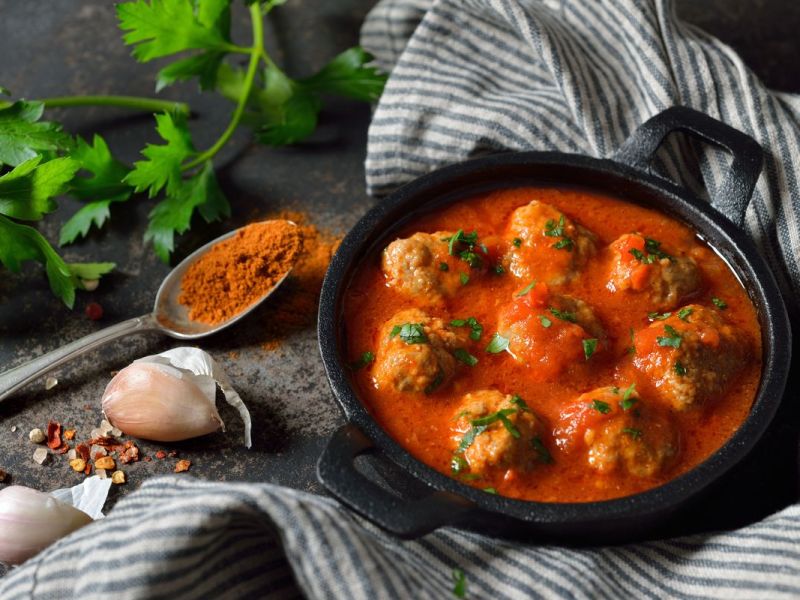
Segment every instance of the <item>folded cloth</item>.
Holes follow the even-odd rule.
[[[739,532],[690,536],[674,540],[603,549],[566,549],[509,542],[445,528],[416,541],[400,541],[370,526],[329,499],[268,484],[205,483],[184,475],[149,480],[136,492],[121,500],[107,517],[61,540],[0,580],[0,597],[5,600],[78,598],[82,600],[139,598],[173,600],[188,598],[294,598],[304,594],[307,598],[386,599],[452,598],[454,568],[463,570],[468,598],[732,598],[796,598],[800,593],[800,556],[797,539],[800,522],[800,507],[791,507]]]
[[[746,226],[772,265],[786,292],[800,290],[798,268],[800,192],[790,159],[798,154],[800,99],[767,91],[730,49],[702,32],[679,22],[665,0],[562,1],[480,0],[384,0],[377,5],[364,26],[363,43],[392,74],[370,129],[367,163],[368,184],[373,193],[386,193],[406,181],[442,165],[488,151],[535,149],[608,155],[644,120],[672,104],[690,105],[753,135],[766,149],[766,166],[746,215]],[[498,540],[453,529],[442,529],[415,541],[397,541],[328,499],[267,484],[206,483],[183,476],[151,480],[119,503],[107,517],[58,542],[0,580],[0,598],[267,598],[426,598],[452,598],[454,569],[464,571],[467,598],[531,598],[800,597],[800,504],[740,530],[609,548],[569,549]],[[712,148],[694,148],[701,169],[695,173],[679,159],[685,149],[673,144],[659,157],[661,170],[699,193],[717,186],[724,161]]]
[[[745,215],[745,227],[771,265],[787,299],[800,298],[800,188],[795,168],[800,151],[800,97],[768,90],[729,47],[700,30],[677,19],[672,1],[662,0],[382,0],[373,10],[362,29],[362,44],[376,56],[379,66],[392,72],[369,129],[366,165],[368,189],[379,196],[433,169],[480,154],[505,150],[542,150],[610,156],[639,124],[672,105],[690,106],[753,136],[765,150],[764,170]],[[688,149],[673,135],[653,166],[662,173],[702,196],[706,187],[712,198],[730,159],[714,147],[697,145]]]

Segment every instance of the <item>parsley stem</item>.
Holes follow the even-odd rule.
[[[240,97],[236,108],[226,129],[212,146],[198,155],[195,159],[181,166],[182,172],[191,169],[203,163],[213,157],[229,140],[238,126],[248,102],[263,51],[263,27],[260,4],[256,2],[250,5],[249,9],[252,21],[253,43],[252,47],[249,51],[250,57]]]
[[[189,115],[190,107],[186,103],[131,96],[105,95],[88,95],[86,96],[66,96],[41,99],[46,108],[76,107],[85,106],[112,106],[148,112],[166,112],[171,111]]]

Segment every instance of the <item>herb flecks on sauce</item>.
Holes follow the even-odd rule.
[[[657,336],[656,339],[658,345],[664,347],[680,348],[682,339],[680,333],[670,325],[664,325],[664,330],[667,335],[665,336]]]
[[[409,344],[427,344],[429,341],[426,335],[422,324],[418,323],[403,323],[405,324],[393,326],[389,337],[392,338],[399,335],[400,339]]]
[[[358,370],[366,366],[374,361],[374,356],[373,352],[369,351],[364,351],[361,355],[358,360],[351,362],[349,366],[351,370]]]
[[[545,225],[544,235],[548,237],[556,237],[560,239],[551,245],[554,248],[572,251],[575,242],[569,237],[564,234],[564,231],[566,223],[565,216],[561,214],[557,223],[551,219],[548,220]]]
[[[471,330],[469,336],[473,341],[479,341],[481,338],[483,330],[483,326],[473,317],[469,317],[465,319],[455,319],[451,320],[450,325],[454,327],[461,327],[468,326]]]

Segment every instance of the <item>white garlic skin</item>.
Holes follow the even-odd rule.
[[[0,491],[0,561],[12,564],[20,564],[57,540],[92,522],[92,517],[81,511],[60,501],[48,494],[22,486],[10,486]]]
[[[119,372],[107,386],[102,399],[102,409],[108,421],[127,435],[144,439],[162,442],[180,441],[212,433],[223,427],[223,422],[214,404],[215,384],[212,379],[201,388],[186,371],[167,365],[142,362],[135,362]]]

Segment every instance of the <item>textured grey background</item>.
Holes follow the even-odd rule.
[[[312,329],[294,335],[277,352],[261,350],[257,316],[201,345],[214,354],[231,376],[254,416],[254,448],[246,452],[240,445],[240,428],[233,413],[223,410],[230,432],[172,446],[193,462],[191,473],[200,477],[274,482],[317,492],[322,491],[314,476],[314,464],[327,437],[343,421],[326,384]],[[198,224],[180,240],[177,259],[224,231],[279,209],[307,210],[317,224],[343,233],[374,203],[365,195],[362,175],[369,107],[338,99],[326,104],[319,131],[312,140],[294,148],[274,149],[250,145],[245,131],[238,134],[217,162],[222,185],[234,208],[233,219],[211,227]],[[72,313],[51,296],[40,268],[31,264],[20,277],[0,271],[0,368],[6,369],[113,322],[149,312],[158,283],[168,270],[140,240],[152,202],[138,197],[116,211],[110,227],[63,252],[70,261],[112,260],[119,268],[93,293],[80,293]],[[0,0],[0,84],[29,99],[70,94],[106,93],[152,95],[158,62],[140,66],[130,57],[116,27],[113,4],[106,0],[51,0],[46,3]],[[10,481],[46,490],[78,483],[83,477],[72,472],[62,458],[40,467],[32,461],[27,434],[33,426],[44,427],[51,417],[86,434],[100,421],[99,399],[111,373],[138,357],[178,345],[165,338],[138,336],[110,346],[56,373],[60,385],[46,392],[40,380],[0,407],[0,467],[12,473]],[[800,93],[800,37],[800,3],[795,0],[681,0],[678,12],[732,45],[771,87]],[[307,75],[340,51],[357,43],[358,29],[372,0],[292,0],[272,15],[266,32],[276,59],[292,75]],[[715,495],[695,509],[693,521],[709,521],[703,514],[725,515],[724,525],[762,514],[796,498],[796,408],[786,408],[768,441]],[[101,108],[79,108],[49,113],[70,131],[87,136],[99,131],[119,157],[131,163],[146,142],[156,141],[151,116]],[[212,94],[200,95],[191,83],[167,89],[162,96],[189,101],[198,116],[191,126],[197,147],[212,143],[226,125],[232,105]],[[146,476],[171,472],[174,460],[129,465],[130,484],[113,490],[115,496],[136,488]],[[52,241],[62,220],[76,210],[78,203],[66,199],[58,213],[45,221],[43,231]],[[248,20],[237,2],[233,37],[244,45],[249,41]],[[103,321],[90,322],[82,312],[89,301],[98,301],[106,308]],[[758,492],[742,499],[733,481],[748,477]],[[146,455],[164,446],[140,443]],[[737,493],[737,503],[728,502],[730,493]]]

